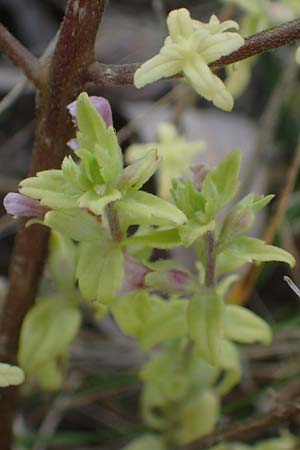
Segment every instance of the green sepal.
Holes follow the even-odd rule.
[[[198,191],[190,180],[172,179],[172,188],[171,192],[177,207],[182,210],[189,219],[193,218],[195,213],[205,215],[205,199],[202,193]]]
[[[270,344],[272,337],[272,331],[269,325],[261,318],[251,311],[241,306],[235,305],[227,305],[225,309],[224,328],[225,337],[237,342],[248,344],[257,342],[265,344]]]
[[[181,245],[181,241],[178,229],[174,228],[166,229],[158,229],[158,230],[149,227],[146,231],[136,234],[124,240],[124,244],[129,244],[127,245],[135,244],[139,244],[146,247],[156,248],[163,249],[171,249],[176,248]]]
[[[75,209],[47,212],[43,223],[52,229],[61,233],[76,241],[94,241],[102,238],[103,232],[101,225],[94,216],[93,216],[86,211],[77,208]]]
[[[31,309],[27,314],[24,320],[21,331],[18,358],[20,364],[26,373],[32,374],[48,361],[54,359],[61,357],[67,352],[70,345],[77,333],[81,322],[81,317],[77,307],[67,302],[62,297],[49,297],[41,300],[35,305]]]
[[[201,297],[195,296],[191,299],[187,310],[187,314],[189,333],[191,337],[195,342],[200,355],[211,365],[218,365],[220,356],[220,349],[224,331],[224,303],[217,293],[212,289],[203,290]]]
[[[140,189],[149,178],[153,175],[157,168],[160,161],[157,150],[149,150],[144,157],[135,161],[124,169],[118,185],[119,190],[129,190],[131,189],[136,190]]]
[[[239,185],[239,178],[242,152],[238,150],[233,152],[223,159],[216,169],[211,170],[206,176],[203,183],[202,193],[206,201],[205,211],[208,217],[212,218],[225,206],[233,199],[237,192]]]
[[[48,262],[50,269],[52,278],[55,283],[58,290],[68,293],[75,287],[75,279],[77,259],[77,247],[71,239],[60,233],[52,231],[50,236],[49,245],[49,253]]]
[[[117,293],[121,288],[123,280],[124,266],[124,259],[122,250],[118,244],[112,241],[106,236],[103,235],[102,239],[97,241],[85,241],[79,243],[79,249],[78,262],[76,274],[80,290],[83,296],[87,300],[96,300],[102,303],[108,304],[116,297]]]
[[[148,193],[141,191],[129,191],[121,201],[117,201],[115,205],[116,208],[119,212],[121,220],[122,219],[129,225],[153,225],[171,227],[169,226],[180,225],[186,222],[186,217],[183,212],[167,201]]]
[[[274,261],[280,261],[289,264],[292,268],[295,264],[295,259],[291,254],[284,250],[274,246],[265,244],[263,241],[255,238],[244,236],[238,236],[233,239],[226,245],[220,247],[221,251],[227,254],[227,257],[231,258],[231,255],[238,258],[245,263],[255,261],[261,262]]]

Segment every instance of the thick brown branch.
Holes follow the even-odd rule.
[[[300,396],[292,401],[277,406],[269,413],[257,418],[247,420],[243,422],[235,423],[226,428],[222,428],[184,447],[184,450],[201,450],[210,448],[220,443],[232,441],[240,441],[244,442],[257,437],[274,427],[290,422],[294,419],[299,416],[300,410]]]
[[[82,74],[82,67],[91,64],[94,60],[94,46],[97,32],[105,4],[105,0],[69,0],[57,45],[50,66],[43,69],[44,73],[43,81],[37,96],[37,123],[36,138],[33,153],[32,165],[30,173],[34,174],[38,171],[59,167],[67,151],[66,143],[74,132],[66,108],[67,104],[74,100],[83,89]],[[15,362],[21,324],[25,315],[31,306],[36,295],[42,271],[47,250],[48,234],[46,228],[36,225],[25,229],[22,221],[16,238],[10,273],[10,282],[9,291],[1,314],[0,331],[0,361]],[[12,421],[14,414],[15,389],[2,389],[1,393],[0,410],[0,424],[1,450],[10,450],[12,438]]]
[[[0,23],[0,49],[13,61],[15,65],[23,71],[26,75],[35,85],[39,85],[38,75],[39,63],[38,59],[27,50],[6,28]]]
[[[258,55],[271,50],[291,43],[300,39],[300,18],[266,30],[249,37],[245,39],[245,44],[238,50],[211,63],[209,67],[218,68],[237,62],[255,55]],[[142,63],[138,63],[119,65],[107,65],[94,62],[88,69],[86,75],[86,79],[88,83],[100,85],[128,85],[133,84],[133,77],[136,70],[140,67]],[[177,78],[181,76],[180,73]]]

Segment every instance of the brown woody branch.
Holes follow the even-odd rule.
[[[271,412],[257,418],[253,418],[242,422],[235,423],[226,428],[221,428],[206,436],[184,447],[184,450],[201,450],[210,448],[220,443],[223,443],[231,441],[240,441],[244,442],[258,437],[276,426],[293,421],[300,413],[300,398],[299,396],[290,401],[277,405]]]
[[[32,82],[38,87],[39,82],[38,78],[39,60],[26,49],[0,22],[0,48],[14,63],[17,67],[21,69]]]
[[[82,68],[91,64],[94,60],[94,45],[105,4],[105,0],[68,0],[65,15],[57,45],[50,66],[40,68],[41,75],[36,105],[37,121],[37,127],[30,174],[34,175],[38,171],[55,168],[59,168],[67,150],[66,143],[73,134],[72,124],[68,116],[66,106],[77,97],[84,88],[82,73]],[[21,325],[26,314],[32,305],[37,292],[47,251],[48,233],[46,228],[38,225],[24,228],[24,222],[21,222],[15,243],[11,265],[9,290],[0,316],[0,361],[15,362]],[[12,444],[12,428],[17,392],[15,388],[1,389],[0,414],[0,430],[1,450],[11,450]],[[26,69],[33,75],[33,71],[29,68],[30,64],[25,64]],[[14,59],[17,64],[18,58]]]
[[[210,68],[220,68],[225,66],[242,60],[274,49],[291,43],[300,40],[300,18],[275,27],[274,27],[253,35],[245,39],[245,43],[242,47],[228,55],[221,58],[210,64]],[[94,62],[87,70],[86,75],[86,79],[87,83],[95,85],[129,85],[133,84],[134,72],[140,67],[142,63],[138,63],[118,65],[110,65],[102,64],[98,62]],[[175,78],[180,78],[180,74]]]

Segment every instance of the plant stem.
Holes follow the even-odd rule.
[[[123,238],[123,234],[120,225],[117,213],[112,202],[111,202],[107,205],[106,210],[107,216],[109,224],[111,235],[113,240],[117,241],[115,242],[120,242]]]
[[[21,69],[32,82],[37,86],[39,85],[38,75],[39,69],[39,60],[26,49],[0,22],[0,48],[14,63],[17,67]]]
[[[74,100],[83,89],[82,68],[94,62],[94,45],[105,4],[105,0],[68,0],[65,15],[57,45],[50,65],[40,69],[43,74],[37,98],[37,128],[30,174],[34,175],[38,171],[60,167],[63,158],[67,152],[66,143],[74,133],[71,121],[68,115],[66,107],[70,102]],[[20,330],[24,317],[32,305],[36,295],[47,252],[48,236],[48,230],[44,227],[37,225],[26,228],[23,220],[16,238],[10,272],[10,283],[8,293],[0,316],[0,361],[9,362],[15,362],[16,358]],[[0,428],[1,450],[12,450],[12,427],[15,410],[16,389],[12,388],[1,389],[0,416]]]
[[[255,55],[258,55],[279,47],[292,43],[300,39],[300,19],[296,19],[286,23],[263,31],[253,35],[245,39],[245,44],[237,50],[208,65],[212,68],[220,68],[233,63],[237,62]],[[140,67],[142,63],[138,63],[118,65],[110,65],[102,64],[95,62],[86,69],[86,82],[93,85],[128,85],[133,84],[134,72]],[[179,74],[173,78],[179,78],[183,76]]]
[[[206,259],[205,280],[205,286],[209,288],[214,286],[215,282],[215,239],[214,234],[212,231],[208,231],[205,236],[206,238]]]

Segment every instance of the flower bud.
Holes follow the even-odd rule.
[[[89,97],[89,98],[96,110],[105,122],[107,128],[113,125],[112,117],[112,112],[110,104],[105,98],[96,96],[94,96]],[[77,101],[74,101],[67,106],[67,108],[72,118],[75,125],[77,126]],[[70,147],[70,142],[69,145]]]
[[[8,214],[15,216],[24,217],[32,217],[43,218],[46,213],[49,209],[43,206],[37,201],[18,193],[9,193],[4,197],[3,204]]]
[[[122,289],[122,293],[126,293],[131,291],[145,288],[145,278],[146,274],[150,272],[150,269],[143,265],[132,257],[126,253],[125,258],[124,275],[124,279]]]

